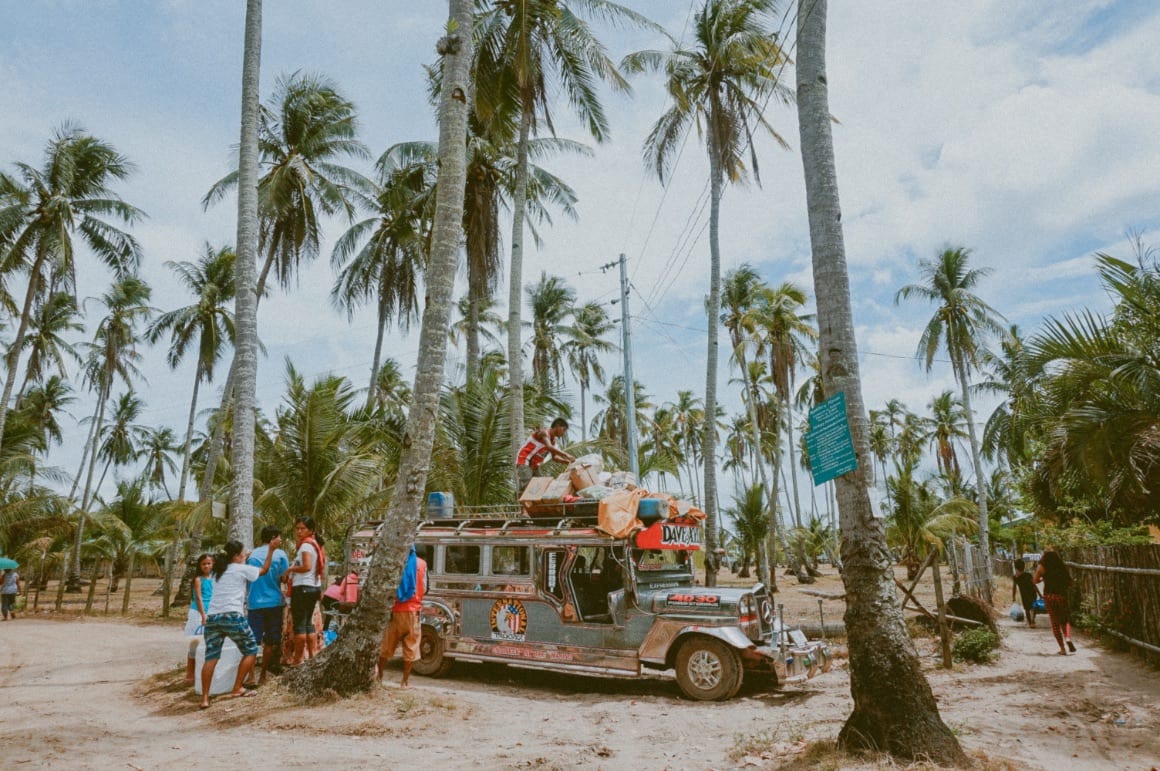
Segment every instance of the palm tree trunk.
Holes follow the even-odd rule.
[[[914,645],[907,632],[897,597],[882,520],[873,517],[868,494],[868,476],[864,462],[861,468],[836,479],[842,538],[843,579],[847,597],[845,614],[854,709],[838,736],[839,745],[851,749],[871,749],[909,760],[921,758],[945,765],[966,765],[967,760],[956,738],[941,719],[931,689],[921,670]],[[825,396],[845,392],[847,413],[857,457],[871,459],[868,425],[861,389],[833,149],[825,63],[827,0],[800,0],[797,14],[798,56],[796,75],[799,123],[817,305],[820,362]]]
[[[707,307],[708,319],[708,333],[706,366],[705,417],[702,438],[702,453],[704,465],[704,498],[702,502],[706,515],[705,585],[714,588],[717,584],[718,557],[716,553],[718,522],[716,480],[716,415],[719,341],[718,332],[721,299],[720,278],[719,218],[723,181],[723,172],[718,154],[718,142],[710,118],[709,148],[710,168],[710,215],[709,230],[710,252],[710,283]]]
[[[439,167],[432,247],[427,274],[427,301],[422,320],[416,375],[394,493],[369,567],[368,580],[356,608],[342,628],[337,640],[318,656],[284,676],[284,683],[292,692],[318,696],[327,688],[343,695],[366,691],[374,684],[374,671],[381,639],[394,596],[392,589],[401,572],[415,533],[424,496],[446,358],[447,338],[462,225],[466,176],[466,132],[473,26],[473,0],[450,0],[449,34],[441,40],[438,49],[443,56],[443,85],[440,109]]]
[[[90,580],[84,612],[85,616],[91,614],[93,605],[95,598],[96,588],[100,575],[100,569],[102,565],[102,561],[99,557],[94,559],[93,569]]]
[[[191,459],[192,436],[194,428],[199,392],[200,381],[204,371],[202,363],[199,358],[195,372],[195,377],[187,423],[178,491],[178,501],[184,501],[185,491],[190,469]]]
[[[480,308],[483,297],[483,287],[484,277],[476,275],[478,270],[474,260],[468,259],[468,313],[465,333],[466,343],[466,371],[467,381],[471,382],[478,377],[481,357],[480,348]]]
[[[235,320],[235,363],[237,374],[232,437],[232,475],[228,531],[229,539],[240,541],[247,550],[253,545],[254,407],[257,375],[256,263],[258,243],[258,199],[259,163],[258,130],[260,64],[261,57],[262,0],[248,0],[245,21],[239,154]]]
[[[521,334],[523,241],[528,179],[528,147],[533,105],[525,103],[522,110],[517,151],[515,186],[513,193],[513,215],[511,257],[509,268],[508,348],[508,363],[511,418],[511,458],[514,489],[519,490],[519,474],[515,464],[520,448],[525,440],[524,429],[523,379]]]
[[[190,472],[192,439],[201,380],[204,370],[202,363],[199,358],[195,371],[195,380],[193,388],[184,445],[177,500],[184,504],[186,486]],[[166,550],[164,562],[164,576],[160,591],[162,595],[162,617],[168,619],[176,570],[181,563],[180,546],[182,539],[182,533],[179,527],[175,532]]]
[[[387,305],[386,287],[380,286],[379,299],[377,310],[377,320],[376,339],[372,363],[370,382],[368,389],[367,410],[372,409],[378,395],[378,378],[381,359],[382,345],[386,323]]]
[[[802,520],[798,481],[796,470],[794,446],[793,418],[788,391],[782,397],[787,440],[788,472],[792,486],[795,522],[797,527],[802,527]]]
[[[29,324],[33,302],[38,292],[40,280],[40,271],[45,258],[44,252],[40,252],[33,264],[19,323],[16,334],[8,350],[5,362],[7,369],[3,393],[0,397],[0,450],[2,450],[4,433],[7,419],[9,402],[15,383],[20,354]]]
[[[78,515],[78,523],[75,536],[72,560],[72,569],[69,576],[67,591],[74,592],[80,589],[80,575],[81,547],[88,508],[91,502],[93,478],[97,456],[97,447],[100,437],[109,387],[103,383],[98,392],[98,402],[94,419],[89,452],[89,462]]]
[[[755,389],[750,381],[750,374],[744,353],[743,344],[737,344],[735,349],[743,379],[744,397],[749,415],[752,447],[756,453],[755,464],[759,470],[763,491],[766,495],[770,532],[777,538],[778,527],[776,499],[769,496],[774,487],[770,486],[766,466],[761,460],[761,434],[755,400]],[[758,568],[759,574],[773,593],[779,591],[777,584],[776,570],[771,568],[768,559],[763,559],[764,554],[758,553]]]
[[[121,613],[122,617],[128,614],[130,601],[132,580],[135,567],[135,552],[130,551],[127,570],[125,575],[124,592],[122,602]]]
[[[987,602],[992,602],[993,572],[991,557],[989,531],[989,521],[986,482],[982,466],[980,448],[969,393],[969,379],[964,366],[960,365],[955,367],[960,384],[964,409],[967,419],[968,433],[976,482],[980,539],[980,547],[985,570],[986,580],[983,588]]]
[[[68,496],[68,501],[70,504],[74,501],[79,485],[81,479],[88,464],[88,458],[90,450],[93,444],[96,426],[95,415],[90,424],[89,432],[86,438],[82,453],[82,457]]]

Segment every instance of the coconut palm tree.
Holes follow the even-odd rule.
[[[75,239],[81,240],[112,272],[115,279],[123,279],[135,271],[142,255],[135,239],[113,223],[131,225],[142,217],[142,212],[119,198],[109,186],[114,182],[127,178],[133,167],[112,145],[86,134],[80,126],[66,124],[56,131],[46,147],[42,167],[16,163],[17,174],[0,173],[0,244],[4,245],[4,275],[16,270],[28,273],[27,287],[16,331],[5,356],[6,375],[0,402],[0,446],[1,450],[9,402],[14,388],[21,355],[36,303],[52,297],[58,290],[75,292]]]
[[[547,390],[562,383],[565,355],[564,340],[568,335],[576,297],[575,290],[558,276],[549,276],[543,271],[538,283],[525,287],[531,309],[531,320],[527,325],[531,332],[530,346],[532,350],[532,374],[538,388]]]
[[[956,481],[962,476],[955,446],[956,442],[968,437],[965,430],[966,414],[962,404],[951,391],[945,391],[932,398],[928,406],[932,414],[927,424],[927,440],[934,451],[939,470],[948,480]]]
[[[523,389],[522,342],[523,246],[529,179],[529,142],[540,121],[554,135],[550,101],[556,84],[568,97],[569,104],[598,143],[608,136],[608,125],[594,85],[600,79],[617,91],[627,92],[629,86],[581,16],[589,16],[640,27],[652,24],[630,9],[607,0],[504,0],[483,11],[478,18],[477,51],[474,63],[475,113],[485,130],[518,121],[510,262],[509,266],[508,369],[510,390],[518,394]],[[512,398],[512,474],[517,473],[513,462],[524,439],[523,398]]]
[[[568,366],[580,387],[580,419],[583,441],[587,441],[586,400],[594,379],[599,384],[605,383],[605,374],[600,362],[601,355],[617,350],[617,346],[606,338],[611,334],[614,325],[603,305],[597,302],[589,302],[573,308],[572,323],[567,331],[568,340],[563,347]]]
[[[376,308],[376,339],[367,398],[368,406],[376,401],[383,338],[392,321],[405,331],[418,315],[420,283],[429,244],[433,198],[434,168],[431,164],[410,162],[396,148],[387,149],[376,164],[378,176],[372,192],[366,195],[355,193],[356,199],[372,216],[353,224],[336,242],[331,262],[337,273],[331,297],[333,303],[351,318],[362,304],[373,301]]]
[[[262,290],[271,271],[282,288],[291,288],[303,263],[318,258],[321,246],[321,216],[342,214],[352,220],[355,210],[354,192],[370,192],[367,180],[340,162],[345,158],[364,159],[370,156],[365,146],[357,139],[358,123],[356,108],[330,79],[318,74],[296,72],[278,77],[270,103],[259,107],[257,128],[259,160],[259,250],[265,258],[257,283]],[[214,184],[201,203],[208,208],[238,185],[239,172],[232,172]]]
[[[265,522],[289,527],[297,516],[314,517],[320,531],[328,535],[340,534],[369,507],[371,495],[377,490],[378,474],[382,461],[373,444],[365,441],[361,423],[355,414],[356,391],[344,377],[325,376],[308,385],[291,363],[287,362],[287,392],[275,418],[271,440],[261,446],[256,465],[256,474],[261,492],[254,504]]]
[[[986,336],[1003,333],[1000,314],[972,292],[989,270],[968,268],[970,250],[960,247],[945,248],[934,260],[923,260],[918,264],[922,282],[905,286],[896,293],[896,302],[913,297],[926,300],[937,305],[936,311],[924,329],[916,353],[929,373],[938,352],[945,349],[951,362],[953,375],[961,390],[962,404],[966,414],[978,502],[980,544],[987,567],[985,592],[990,595],[990,549],[986,500],[986,481],[970,398],[970,374],[981,367]]]
[[[854,710],[839,733],[840,746],[885,751],[902,758],[923,758],[950,765],[964,765],[967,760],[953,733],[940,718],[937,704],[924,676],[905,625],[894,584],[892,567],[881,556],[887,548],[882,522],[874,517],[868,494],[869,475],[863,468],[835,479],[841,527],[843,580],[847,595],[845,621],[848,637]],[[855,450],[862,458],[870,458],[868,423],[862,397],[834,157],[825,55],[828,0],[800,1],[796,15],[798,48],[796,73],[799,129],[802,151],[819,330],[820,371],[827,397],[843,391]]]
[[[58,414],[68,405],[75,401],[71,384],[59,375],[52,375],[40,385],[35,385],[28,389],[21,397],[17,408],[23,420],[33,427],[40,440],[40,451],[45,455],[53,444],[59,445],[63,440]]]
[[[137,365],[142,356],[136,348],[141,336],[140,327],[147,323],[153,310],[147,303],[151,295],[151,288],[138,278],[128,277],[113,284],[100,300],[108,311],[98,324],[93,342],[84,344],[87,351],[84,381],[98,395],[90,426],[90,435],[81,464],[69,495],[69,500],[73,501],[83,471],[85,479],[81,497],[72,568],[69,579],[70,586],[79,588],[81,551],[85,517],[97,488],[92,485],[98,454],[98,448],[103,439],[104,416],[114,382],[118,379],[131,388],[133,379],[141,376]]]
[[[677,399],[668,406],[672,413],[682,457],[686,464],[686,475],[689,481],[691,492],[699,503],[702,499],[699,484],[699,476],[694,471],[700,464],[702,446],[700,442],[705,416],[702,400],[695,396],[691,390],[678,390]]]
[[[591,423],[590,430],[596,439],[604,440],[612,447],[625,451],[629,448],[627,422],[627,413],[625,393],[625,382],[622,375],[617,375],[611,379],[607,388],[603,394],[593,394],[594,404],[599,407]],[[648,411],[653,408],[643,383],[635,379],[633,383],[635,416],[637,431],[644,436],[650,432]]]
[[[1140,246],[1135,264],[1106,254],[1096,254],[1100,282],[1116,305],[1106,317],[1087,311],[1052,318],[1026,344],[1026,370],[1034,387],[1031,397],[1018,401],[1017,426],[1026,427],[1038,448],[1027,487],[1038,509],[1049,512],[1067,510],[1124,524],[1137,524],[1160,504],[1160,457],[1154,435],[1160,412],[1156,397],[1160,390],[1160,369],[1155,358],[1155,342],[1160,336],[1160,270]]]
[[[733,496],[733,505],[727,512],[733,524],[734,530],[740,540],[743,552],[742,568],[737,577],[749,578],[749,568],[751,556],[757,561],[759,575],[764,576],[769,573],[765,548],[771,520],[768,515],[766,503],[768,499],[760,484],[756,484],[744,488]]]
[[[138,479],[118,482],[115,497],[100,511],[101,534],[97,539],[101,552],[108,554],[112,561],[113,583],[109,591],[117,591],[119,581],[123,576],[125,580],[121,616],[128,613],[133,575],[139,558],[152,557],[164,549],[166,532],[169,522],[161,506],[156,502],[148,499],[145,493],[146,479]]]
[[[247,549],[253,543],[254,414],[257,371],[257,303],[262,291],[255,276],[262,208],[259,173],[261,147],[259,94],[262,16],[262,0],[247,0],[244,33],[240,119],[239,161],[236,183],[238,188],[235,275],[235,351],[231,371],[223,396],[223,407],[233,398],[231,447],[232,465],[228,533],[229,539],[240,541]],[[207,498],[215,477],[217,441],[211,440],[210,452],[198,499]],[[272,228],[262,228],[263,235],[272,232]]]
[[[82,360],[75,348],[63,335],[83,331],[84,325],[76,320],[78,312],[75,298],[67,292],[57,292],[50,295],[37,305],[25,342],[28,354],[25,360],[25,376],[16,397],[18,403],[30,384],[43,383],[50,369],[55,371],[60,378],[68,378],[66,360],[79,365]]]
[[[1010,468],[1024,465],[1029,457],[1032,432],[1023,419],[1032,405],[1036,383],[1030,372],[1023,336],[1018,326],[1012,323],[1000,339],[998,352],[987,350],[983,355],[983,379],[975,383],[974,389],[1002,398],[984,425],[982,437],[982,451],[989,460],[996,460]]]
[[[464,197],[466,128],[474,22],[471,0],[450,0],[447,33],[436,46],[442,57],[443,75],[439,114],[440,135],[436,209],[426,283],[427,299],[421,328],[415,382],[393,494],[375,548],[359,604],[340,632],[339,639],[319,656],[285,676],[284,683],[294,693],[320,695],[325,688],[344,695],[368,690],[374,683],[374,670],[382,635],[394,596],[393,589],[400,575],[417,526],[435,435],[435,421],[443,378],[458,251],[461,245]]]
[[[318,257],[321,238],[320,215],[345,214],[349,220],[355,214],[349,191],[366,185],[362,177],[339,162],[347,157],[364,158],[369,154],[356,137],[358,127],[355,106],[324,76],[296,72],[278,79],[270,106],[262,107],[258,101],[262,0],[248,0],[243,58],[242,122],[238,171],[218,180],[203,199],[205,208],[222,198],[232,187],[238,187],[237,304],[235,315],[239,336],[234,363],[223,394],[223,407],[235,394],[242,402],[233,406],[241,420],[234,419],[233,449],[252,459],[253,449],[253,385],[256,378],[256,307],[271,270],[284,288],[292,285],[302,263]],[[231,534],[248,546],[252,540],[252,495],[246,486],[252,478],[252,463],[234,461],[235,481],[231,489]],[[254,277],[258,253],[265,255],[262,270]],[[207,466],[212,478],[217,456]]]
[[[764,103],[770,96],[788,104],[793,96],[777,79],[786,58],[770,25],[775,21],[775,0],[706,0],[692,23],[693,44],[687,48],[677,45],[671,51],[647,50],[628,55],[621,64],[626,73],[662,72],[673,103],[657,122],[645,142],[645,157],[663,183],[672,169],[689,127],[696,124],[709,156],[710,216],[709,223],[710,267],[705,408],[707,415],[716,415],[716,389],[721,256],[719,242],[720,203],[725,182],[740,183],[750,175],[760,184],[756,151],[750,139],[761,130],[785,147],[784,141],[764,116]],[[705,425],[702,439],[705,482],[704,503],[707,516],[706,585],[715,586],[716,514],[716,426],[711,420]]]
[[[98,436],[98,445],[96,458],[104,463],[101,474],[95,487],[95,492],[100,490],[111,467],[120,468],[137,461],[150,432],[149,428],[136,422],[140,417],[143,404],[133,391],[129,390],[114,400],[109,420]]]
[[[182,445],[178,444],[175,432],[170,427],[147,427],[146,433],[141,439],[139,457],[144,463],[143,476],[151,489],[161,489],[168,500],[173,500],[173,496],[168,487],[167,477],[177,472],[178,467],[174,459],[174,455],[182,451]]]
[[[888,519],[887,534],[888,541],[900,550],[903,564],[907,567],[908,577],[913,580],[925,555],[924,545],[942,550],[945,538],[955,534],[969,533],[977,528],[977,506],[968,499],[956,496],[941,502],[927,483],[916,480],[917,461],[905,460],[896,466],[896,475],[888,479],[892,504]]]
[[[177,500],[184,500],[186,484],[189,472],[191,447],[200,386],[202,382],[212,382],[217,364],[228,345],[233,346],[235,334],[233,316],[228,306],[235,298],[235,269],[236,255],[232,247],[224,246],[216,249],[206,242],[202,256],[195,263],[167,261],[166,266],[175,273],[180,283],[195,299],[195,303],[160,314],[147,330],[146,339],[154,343],[168,335],[170,343],[166,358],[170,368],[175,369],[191,350],[196,352],[194,379],[177,490]]]
[[[503,504],[512,501],[515,493],[508,472],[510,435],[509,421],[510,415],[503,381],[504,373],[496,367],[482,366],[475,378],[467,380],[463,385],[445,390],[440,405],[439,435],[429,485],[432,489],[453,491],[457,504],[470,506]]]
[[[762,347],[768,356],[770,376],[781,404],[780,414],[785,433],[788,458],[788,474],[792,483],[794,520],[797,527],[802,528],[801,508],[794,462],[793,416],[791,401],[797,366],[805,362],[806,352],[818,335],[812,324],[813,315],[801,313],[801,309],[807,299],[805,291],[789,282],[763,293],[757,312],[762,333]],[[777,463],[779,471],[784,469]]]
[[[474,113],[469,116],[467,159],[467,183],[464,215],[465,245],[468,291],[458,309],[463,319],[455,324],[455,343],[461,333],[465,340],[467,377],[472,378],[480,363],[480,334],[487,321],[485,314],[494,304],[494,295],[502,272],[500,226],[500,211],[511,206],[515,189],[516,161],[515,127],[498,122],[485,127]],[[540,242],[536,224],[552,224],[549,203],[573,220],[577,218],[575,193],[571,187],[533,161],[560,153],[591,155],[590,149],[580,143],[555,137],[531,138],[528,143],[528,175],[526,208],[529,230],[537,246]],[[433,142],[410,142],[392,148],[402,161],[429,164],[433,175],[437,152]],[[439,83],[435,81],[432,90],[438,94]]]
[[[743,399],[748,411],[747,425],[751,433],[750,447],[755,454],[754,463],[761,481],[760,489],[769,493],[767,512],[771,526],[768,530],[775,539],[778,530],[777,511],[777,488],[776,475],[771,485],[765,461],[765,443],[758,408],[760,400],[758,383],[763,365],[756,368],[750,366],[762,362],[750,362],[747,357],[747,349],[752,346],[760,350],[763,341],[760,329],[763,301],[768,294],[768,288],[750,265],[745,264],[726,274],[724,279],[721,322],[729,333],[732,345],[732,356],[742,373]],[[772,591],[777,591],[776,571],[766,572],[767,564],[759,560],[759,573]],[[775,445],[771,453],[775,460],[780,456]]]

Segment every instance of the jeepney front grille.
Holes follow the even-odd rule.
[[[757,625],[758,635],[756,639],[767,640],[772,638],[775,625],[775,617],[773,605],[768,593],[763,587],[753,595],[756,603],[757,611]]]

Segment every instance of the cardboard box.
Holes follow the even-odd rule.
[[[599,484],[598,472],[591,466],[586,465],[570,468],[570,480],[574,489],[578,492],[592,486]]]

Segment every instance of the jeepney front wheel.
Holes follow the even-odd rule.
[[[424,624],[421,628],[420,655],[413,665],[414,671],[421,675],[431,677],[441,677],[447,674],[452,665],[453,661],[443,656],[444,644],[442,636],[434,627]]]
[[[739,691],[743,678],[743,671],[739,655],[735,650],[722,641],[707,636],[693,636],[681,645],[676,658],[676,677],[681,690],[689,697],[696,700],[708,701],[729,699]]]

